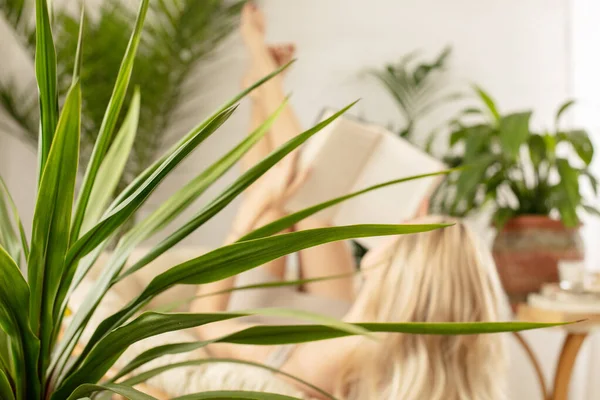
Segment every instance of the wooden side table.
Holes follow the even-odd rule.
[[[520,304],[517,309],[517,318],[522,321],[539,322],[547,323],[581,321],[575,324],[562,326],[558,328],[564,330],[566,334],[560,353],[559,359],[555,368],[554,380],[551,392],[546,385],[539,361],[522,335],[515,333],[517,340],[524,349],[536,372],[542,391],[544,400],[567,400],[570,382],[574,365],[581,346],[588,335],[592,330],[600,328],[600,314],[580,314],[537,308],[524,304]]]

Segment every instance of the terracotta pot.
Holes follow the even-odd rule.
[[[525,215],[510,220],[496,236],[493,246],[493,254],[502,283],[512,303],[515,304],[526,300],[527,294],[539,291],[544,283],[558,282],[558,261],[563,260],[582,260],[584,256],[583,244],[579,232],[579,227],[567,229],[561,221],[551,219],[545,216],[531,215]]]

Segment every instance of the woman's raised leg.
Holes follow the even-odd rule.
[[[313,282],[304,284],[303,288],[306,292],[325,297],[348,301],[354,301],[354,277],[353,273],[356,269],[355,263],[350,248],[346,242],[333,242],[300,251],[299,255],[300,265],[300,274],[302,279],[310,279],[327,276],[338,275],[347,275],[347,276],[335,279]],[[331,226],[329,223],[318,218],[312,217],[300,222],[295,226],[295,230],[304,230],[321,228],[325,228]]]

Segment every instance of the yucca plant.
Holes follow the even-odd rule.
[[[175,285],[196,285],[226,278],[292,252],[323,243],[356,237],[403,234],[437,229],[440,225],[360,225],[319,229],[272,236],[283,228],[336,203],[376,188],[401,181],[390,182],[309,208],[262,227],[236,242],[175,266],[158,276],[128,304],[100,324],[81,351],[75,352],[75,346],[98,304],[115,283],[140,269],[180,241],[215,215],[271,167],[347,109],[294,138],[245,173],[218,196],[128,269],[124,267],[129,254],[139,243],[160,231],[231,167],[265,133],[281,109],[233,149],[175,193],[152,214],[124,232],[94,286],[67,326],[62,325],[70,294],[82,280],[99,254],[166,176],[192,151],[228,119],[244,96],[279,72],[275,71],[235,97],[218,111],[192,130],[139,175],[112,202],[108,195],[117,184],[136,132],[140,105],[140,91],[136,90],[125,119],[115,135],[117,120],[127,90],[143,23],[148,9],[148,0],[141,0],[138,16],[88,165],[76,196],[76,185],[81,117],[81,89],[79,78],[82,42],[80,37],[72,83],[61,111],[57,103],[56,61],[47,0],[36,0],[36,73],[40,99],[39,180],[31,241],[26,238],[15,207],[3,184],[0,199],[0,396],[3,400],[47,400],[84,399],[102,391],[116,393],[131,399],[153,399],[130,386],[146,379],[149,375],[125,376],[140,366],[162,355],[188,351],[209,344],[202,342],[157,347],[140,355],[109,381],[103,378],[121,354],[133,343],[155,335],[247,315],[251,312],[205,314],[138,312],[154,297]],[[264,345],[317,340],[367,332],[398,332],[426,334],[488,333],[541,327],[547,325],[526,323],[431,323],[345,324],[320,318],[318,325],[254,327],[210,341]],[[288,397],[262,393],[210,392],[187,398],[284,399]],[[176,363],[162,369],[181,367]],[[114,133],[116,142],[109,146]]]

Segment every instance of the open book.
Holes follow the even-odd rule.
[[[444,170],[445,165],[408,142],[382,127],[341,116],[308,141],[300,151],[298,170],[309,169],[310,173],[303,184],[286,203],[287,210],[292,212],[387,181]],[[362,195],[321,212],[319,216],[327,219],[335,225],[347,225],[363,223],[379,223],[386,224],[401,223],[415,216],[422,201],[432,193],[439,181],[439,177],[428,177],[391,186]],[[383,238],[363,238],[358,240],[363,246],[370,248],[379,244]],[[328,110],[323,113],[323,119],[330,117],[335,112]]]

